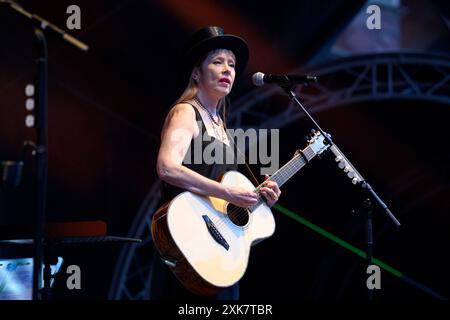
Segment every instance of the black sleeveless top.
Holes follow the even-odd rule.
[[[199,129],[199,135],[192,140],[183,162],[184,166],[210,179],[218,181],[225,172],[238,169],[236,152],[233,147],[233,142],[229,136],[230,146],[226,145],[216,138],[209,135],[207,131],[201,116],[197,108],[190,103],[186,102],[191,105],[194,110],[196,115],[196,119]],[[177,195],[185,190],[162,181],[162,203],[172,200]]]

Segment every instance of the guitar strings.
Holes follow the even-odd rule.
[[[289,161],[273,175],[255,188],[254,192],[256,192],[258,196],[258,201],[253,205],[247,208],[238,207],[238,206],[225,215],[218,218],[221,221],[215,221],[214,223],[219,232],[228,221],[236,225],[228,216],[236,214],[238,221],[247,215],[249,216],[256,208],[260,206],[263,199],[260,192],[260,188],[263,187],[264,183],[269,180],[273,180],[275,178],[279,178],[277,182],[280,186],[307,163],[311,159],[317,154],[309,146],[304,149],[302,153],[298,153]],[[302,155],[306,157],[307,161],[303,159]]]
[[[234,223],[230,217],[236,215],[235,217],[238,221],[247,216],[251,216],[249,215],[264,202],[264,199],[260,192],[260,188],[263,187],[264,183],[262,183],[253,191],[258,194],[257,202],[249,207],[245,208],[239,207],[237,206],[228,213],[226,215],[219,217],[219,221],[213,221],[216,227],[219,231],[224,229],[223,228],[230,220],[233,224],[237,225]],[[281,176],[284,176],[284,173],[280,173]],[[265,182],[272,179],[268,178]]]
[[[257,193],[258,197],[257,203],[247,208],[243,208],[237,206],[230,211],[230,212],[225,215],[219,217],[219,221],[214,221],[212,222],[216,225],[215,226],[219,231],[224,229],[221,227],[225,226],[230,220],[234,225],[235,223],[231,220],[230,216],[234,216],[235,214],[235,217],[238,221],[245,217],[246,215],[250,215],[258,206],[262,204],[263,198],[260,193],[259,189],[261,188],[263,184],[261,184],[253,191]],[[249,210],[249,208],[253,208],[253,210]]]
[[[276,173],[259,185],[254,191],[258,196],[258,202],[248,208],[243,208],[237,206],[225,216],[220,217],[218,221],[214,222],[214,223],[219,231],[229,220],[234,224],[235,224],[228,216],[236,214],[236,219],[239,220],[252,213],[258,206],[262,204],[263,198],[259,190],[263,186],[265,181],[272,180],[276,176],[281,183],[280,186],[282,185],[286,178],[288,178],[298,171],[306,162],[301,158],[302,161],[298,162],[293,165],[289,166],[289,164],[292,164],[294,160],[299,159],[300,156],[300,154],[296,155],[287,163]],[[249,208],[254,208],[250,211]]]
[[[236,206],[229,212],[225,215],[219,217],[219,221],[213,221],[215,226],[218,231],[223,231],[223,228],[229,221],[235,225],[237,224],[229,217],[235,215],[235,219],[239,221],[243,218],[250,215],[254,210],[264,203],[264,199],[260,192],[260,188],[263,187],[264,183],[261,183],[254,191],[258,195],[257,199],[258,199],[256,203],[246,208]],[[286,173],[279,173],[284,178]],[[272,180],[273,179],[270,178],[264,181]],[[227,203],[230,204],[232,203]]]

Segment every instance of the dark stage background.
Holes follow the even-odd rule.
[[[73,3],[81,7],[81,29],[69,33],[90,45],[90,52],[82,53],[53,36],[48,35],[49,51],[49,169],[47,218],[50,222],[105,220],[110,235],[126,236],[145,197],[157,178],[155,168],[161,125],[167,110],[183,89],[177,79],[180,52],[190,33],[205,25],[220,25],[229,33],[238,34],[247,39],[251,50],[250,62],[230,97],[232,102],[252,90],[251,75],[257,71],[279,74],[335,58],[332,48],[357,14],[364,14],[368,3],[361,1],[179,1],[110,0],[82,1],[22,1],[22,6],[62,27],[66,27],[66,8]],[[316,113],[315,117],[388,205],[403,225],[398,230],[379,209],[374,215],[375,257],[394,267],[416,282],[444,297],[449,297],[448,251],[450,200],[450,162],[448,122],[450,112],[449,103],[409,99],[357,102]],[[365,300],[367,276],[363,259],[275,210],[277,230],[273,236],[253,248],[248,270],[241,282],[242,298],[268,300]],[[20,17],[0,6],[0,160],[25,160],[25,172],[20,189],[4,191],[1,196],[0,223],[8,225],[31,222],[34,211],[34,166],[29,151],[23,149],[23,141],[35,139],[35,128],[25,128],[25,86],[34,81],[36,52],[33,45],[32,30]],[[364,217],[350,212],[362,197],[335,168],[332,159],[325,158],[311,164],[284,186],[280,204],[357,247],[364,249]],[[385,12],[401,16],[397,50],[424,50],[449,56],[448,5],[443,1],[401,1],[401,9]],[[107,299],[121,248],[119,244],[70,246],[63,253],[66,265],[78,264],[82,271],[82,289],[69,291],[65,286],[66,275],[64,267],[54,293],[55,299]],[[430,301],[437,297],[386,271],[382,271],[382,289],[375,292],[375,299],[386,301]],[[280,165],[289,160],[295,150],[304,147],[303,135],[311,127],[303,118],[280,129]],[[388,36],[376,42],[367,37],[358,40],[366,45],[352,54],[381,52],[379,45],[390,41]],[[27,256],[27,251],[8,248],[2,251],[6,257]],[[280,90],[277,108],[288,105],[289,101]],[[383,29],[370,32],[381,34]]]

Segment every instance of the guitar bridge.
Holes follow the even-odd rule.
[[[202,217],[204,220],[206,224],[208,230],[212,237],[221,245],[227,250],[229,250],[229,245],[225,239],[217,229],[213,222],[210,219],[207,215],[202,215]]]

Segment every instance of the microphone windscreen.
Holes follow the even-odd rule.
[[[252,77],[252,81],[255,86],[260,86],[264,85],[264,73],[260,72],[256,72]]]

